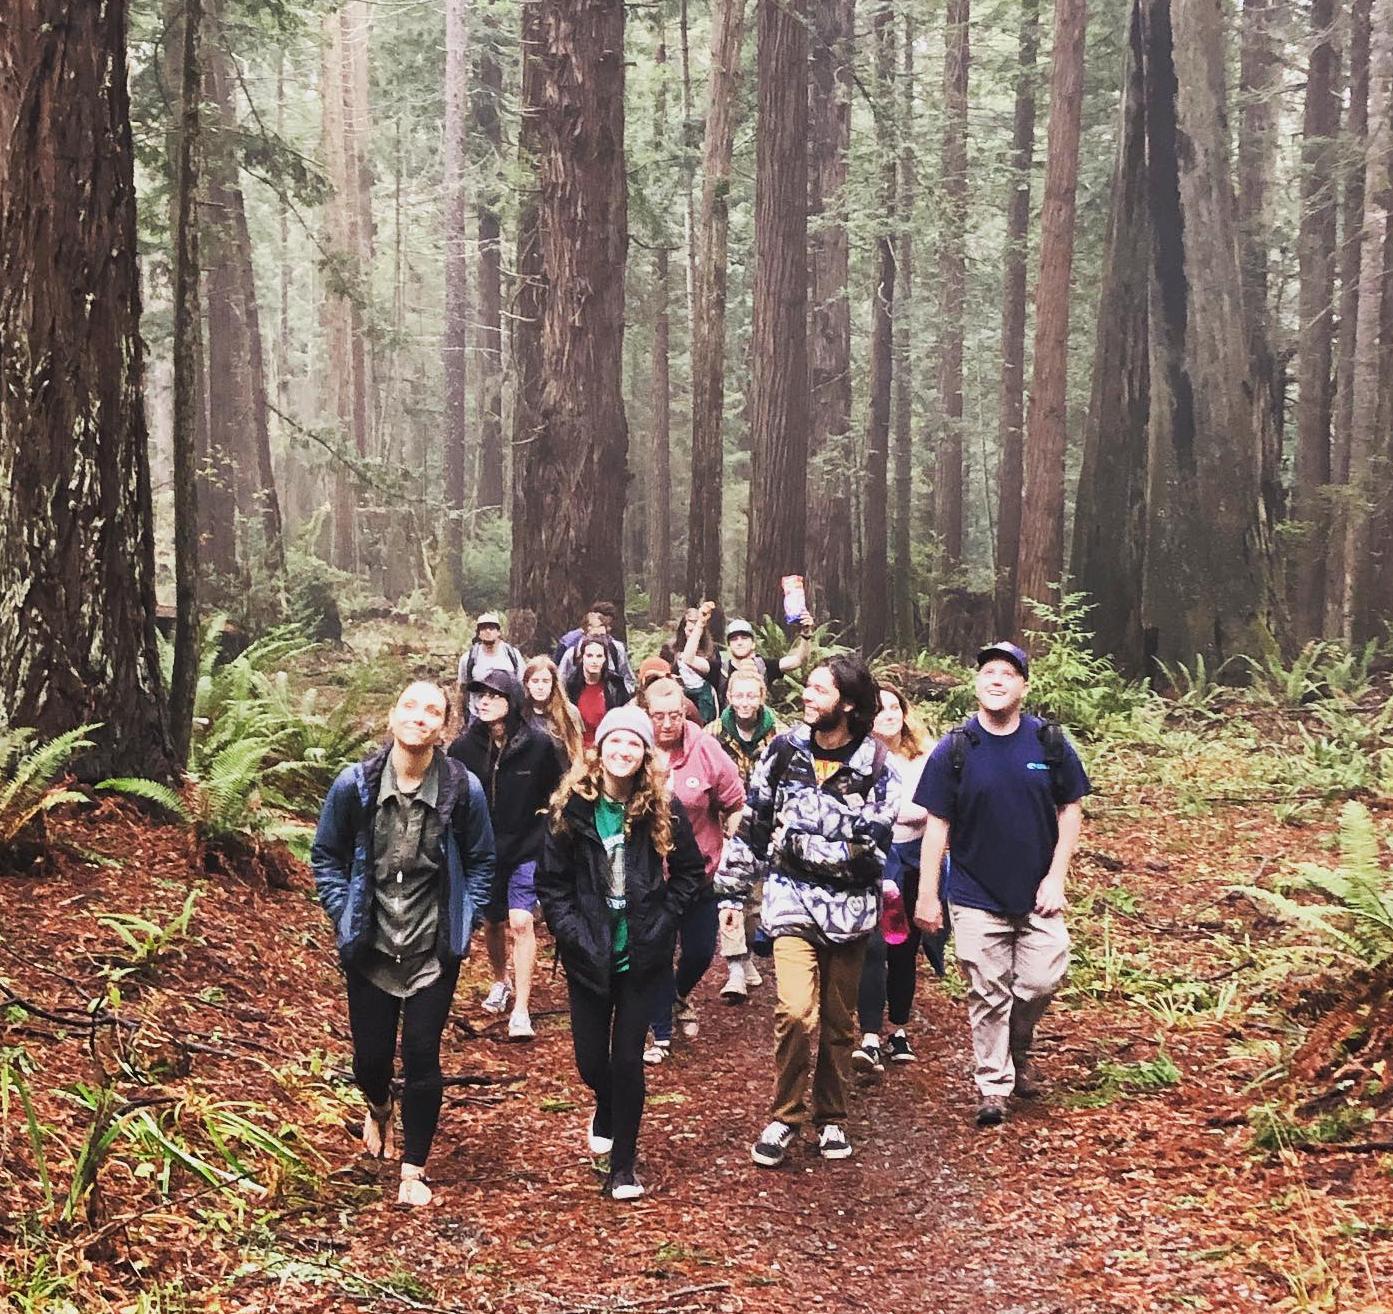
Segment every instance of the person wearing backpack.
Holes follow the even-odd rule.
[[[501,638],[502,618],[497,612],[489,611],[480,615],[476,624],[475,638],[459,662],[458,681],[461,698],[467,697],[468,717],[472,721],[478,714],[478,692],[470,692],[470,686],[494,668],[507,670],[519,681],[522,677],[524,662],[518,650]]]
[[[902,791],[885,746],[870,734],[878,707],[876,683],[863,659],[854,654],[837,654],[811,670],[803,692],[804,723],[776,737],[752,773],[739,828],[728,843],[715,885],[723,905],[740,909],[758,876],[765,878],[760,922],[773,943],[777,998],[775,1021],[776,1076],[771,1118],[751,1150],[755,1164],[778,1167],[806,1122],[818,1129],[818,1154],[829,1160],[847,1158],[853,1151],[846,1134],[854,1013],[867,939],[879,921],[882,878]]]
[[[721,656],[720,669],[725,683],[735,671],[749,671],[760,676],[768,687],[781,676],[789,674],[805,665],[811,657],[811,639],[814,629],[813,617],[805,611],[799,618],[799,634],[790,649],[774,662],[755,653],[755,632],[750,622],[743,619],[732,619],[725,627],[727,649]]]
[[[1029,674],[1029,655],[1014,643],[999,641],[978,651],[975,691],[979,712],[940,740],[926,763],[913,800],[929,812],[921,853],[921,880],[914,916],[915,924],[932,935],[944,924],[940,894],[949,907],[958,961],[966,979],[979,1106],[975,1118],[980,1127],[1003,1122],[1009,1095],[1030,1099],[1041,1092],[1031,1053],[1035,1030],[1067,970],[1070,944],[1064,920],[1066,875],[1082,826],[1081,799],[1092,790],[1082,764],[1057,723],[1023,712]],[[939,889],[945,850],[949,858],[944,890]]]

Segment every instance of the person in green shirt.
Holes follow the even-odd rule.
[[[611,1154],[607,1193],[615,1200],[634,1200],[645,1192],[635,1173],[638,1132],[645,1098],[643,1046],[649,1020],[670,975],[678,923],[703,886],[706,867],[682,803],[668,794],[664,772],[655,758],[652,722],[643,709],[628,705],[607,711],[596,732],[596,746],[572,770],[554,795],[551,819],[536,876],[536,891],[567,977],[573,1041],[578,1071],[596,1097],[586,1139],[593,1154]]]

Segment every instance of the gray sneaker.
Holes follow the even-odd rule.
[[[489,1013],[500,1015],[508,1011],[513,995],[512,989],[508,981],[495,981],[482,1002],[482,1008]]]

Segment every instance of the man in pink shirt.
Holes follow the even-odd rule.
[[[738,823],[746,794],[737,768],[715,738],[685,718],[683,689],[673,678],[659,678],[649,685],[642,698],[653,724],[658,757],[666,757],[670,789],[685,806],[706,865],[706,885],[679,924],[679,955],[668,989],[662,996],[652,1021],[653,1043],[644,1053],[645,1062],[659,1063],[669,1054],[674,1019],[681,1024],[684,1036],[695,1037],[699,1021],[688,996],[715,958],[719,913],[712,883],[726,837]]]

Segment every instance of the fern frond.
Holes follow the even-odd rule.
[[[178,792],[163,783],[139,777],[122,777],[103,780],[94,786],[97,791],[110,792],[156,804],[186,823],[191,823],[193,819],[183,798]]]

